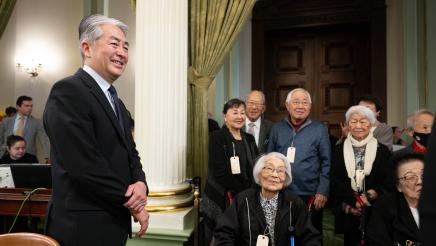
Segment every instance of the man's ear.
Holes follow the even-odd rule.
[[[82,42],[81,45],[81,50],[85,58],[90,58],[91,56],[91,46],[90,44],[86,42]]]

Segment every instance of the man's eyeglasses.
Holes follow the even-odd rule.
[[[248,101],[247,103],[247,107],[259,107],[257,108],[264,106],[264,104],[263,103],[259,103]]]
[[[421,174],[422,175],[414,174],[408,174],[401,177],[397,179],[399,180],[403,180],[409,183],[415,184],[418,183],[419,179],[423,180],[423,175]]]
[[[306,107],[311,104],[307,101],[291,101],[291,103],[293,106],[297,106],[301,105],[305,107]]]
[[[285,168],[274,168],[267,166],[269,167],[264,167],[262,168],[264,172],[268,175],[272,174],[275,171],[276,172],[278,176],[285,176],[286,170]]]

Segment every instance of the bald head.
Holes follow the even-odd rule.
[[[247,95],[246,99],[246,103],[247,107],[246,110],[246,114],[249,120],[253,122],[254,122],[261,117],[265,110],[265,97],[262,91],[254,90]]]

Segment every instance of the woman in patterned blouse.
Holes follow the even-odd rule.
[[[307,208],[303,201],[296,195],[284,188],[292,183],[291,167],[284,154],[273,152],[261,157],[257,162],[253,170],[254,181],[260,186],[243,191],[237,195],[234,202],[224,213],[218,220],[218,224],[214,232],[214,245],[285,245],[289,245],[292,239],[296,245],[321,245],[321,238],[319,232],[312,226]],[[266,244],[260,244],[262,240]]]

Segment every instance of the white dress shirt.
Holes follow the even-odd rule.
[[[256,145],[258,145],[259,137],[261,122],[261,117],[260,117],[254,122],[251,123],[255,123],[254,124],[254,127],[253,125],[255,136],[254,134]],[[247,117],[245,123],[245,131],[248,132],[249,126],[250,125],[247,125],[252,122]]]
[[[14,135],[18,135],[16,133],[16,131],[18,127],[19,121],[20,123],[20,118],[23,117],[24,117],[24,123],[23,134],[24,136],[24,131],[27,121],[28,116],[21,116],[21,115],[17,113],[15,117],[16,117],[15,119],[13,131]]]
[[[83,70],[87,72],[97,83],[105,95],[115,113],[116,113],[116,111],[112,96],[108,90],[110,87],[112,85],[103,78],[94,70],[90,67],[85,64],[83,67]]]

